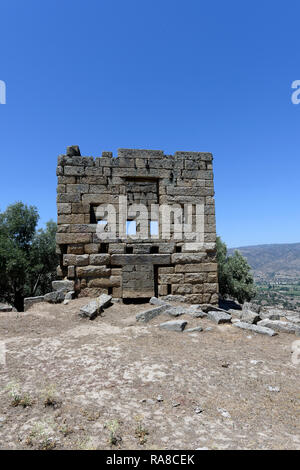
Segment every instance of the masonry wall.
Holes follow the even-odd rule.
[[[180,295],[189,303],[218,303],[218,287],[216,253],[216,235],[212,157],[211,153],[189,152],[177,152],[173,155],[165,155],[162,151],[129,149],[119,149],[117,158],[109,152],[103,152],[101,157],[82,157],[77,146],[67,148],[67,154],[58,156],[57,177],[57,208],[58,218],[57,249],[60,256],[60,265],[57,271],[59,277],[75,280],[76,288],[79,296],[95,296],[106,292],[117,298],[141,298],[156,295],[160,297]],[[154,209],[152,216],[156,217],[159,235],[156,240],[151,232],[147,238],[133,240],[121,232],[128,221],[135,221],[138,235],[151,222],[132,209],[124,222],[121,208],[125,200],[129,208],[133,204],[144,204],[150,210],[158,204],[176,205],[182,209],[187,204],[193,207],[189,215],[184,211],[184,222],[189,222],[195,231],[201,216],[201,243],[195,239],[195,234],[187,235],[184,240],[178,238],[178,226],[172,213],[170,234],[162,233],[166,217]],[[117,234],[104,240],[97,233],[100,224],[106,231],[107,213],[100,217],[97,208],[104,204],[112,204],[116,209]],[[203,207],[201,215],[195,210],[196,205]]]

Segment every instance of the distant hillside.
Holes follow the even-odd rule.
[[[229,254],[233,253],[235,249],[239,250],[247,259],[254,272],[255,277],[269,279],[285,277],[290,278],[300,278],[300,243],[295,243],[293,244],[271,244],[252,246],[241,247],[228,250]]]

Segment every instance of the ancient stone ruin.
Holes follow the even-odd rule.
[[[57,203],[58,219],[57,248],[61,259],[57,272],[59,278],[75,281],[75,289],[78,295],[94,297],[105,293],[119,299],[145,299],[154,296],[200,304],[205,303],[218,304],[218,287],[216,253],[216,235],[212,157],[211,153],[189,152],[177,152],[173,155],[165,155],[163,151],[131,149],[119,149],[117,158],[110,152],[103,152],[101,157],[82,157],[77,146],[67,148],[67,154],[58,156],[57,177]]]

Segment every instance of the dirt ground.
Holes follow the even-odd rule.
[[[136,323],[135,315],[148,308],[150,304],[140,305],[115,304],[93,321],[78,317],[79,307],[87,303],[87,299],[77,299],[65,305],[38,304],[25,313],[4,313],[0,315],[0,449],[200,449],[300,449],[300,365],[294,365],[291,360],[291,346],[297,337],[283,333],[273,337],[258,335],[227,325],[218,326],[206,319],[194,319],[187,315],[188,327],[201,325],[205,331],[192,333],[179,333],[159,330],[158,324],[171,318],[164,314],[145,324]]]

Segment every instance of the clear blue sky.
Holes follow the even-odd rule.
[[[78,144],[83,155],[99,156],[103,150],[116,151],[118,147],[162,149],[171,154],[177,150],[210,151],[214,154],[214,165],[218,232],[229,246],[266,243],[300,242],[299,191],[300,159],[300,105],[291,104],[291,83],[300,78],[299,44],[300,4],[295,1],[264,1],[138,0],[42,0],[2,0],[0,40],[1,45],[0,78],[7,84],[7,105],[0,105],[1,211],[10,203],[20,200],[38,206],[42,224],[51,218],[56,219],[56,156],[64,152],[67,145]]]

